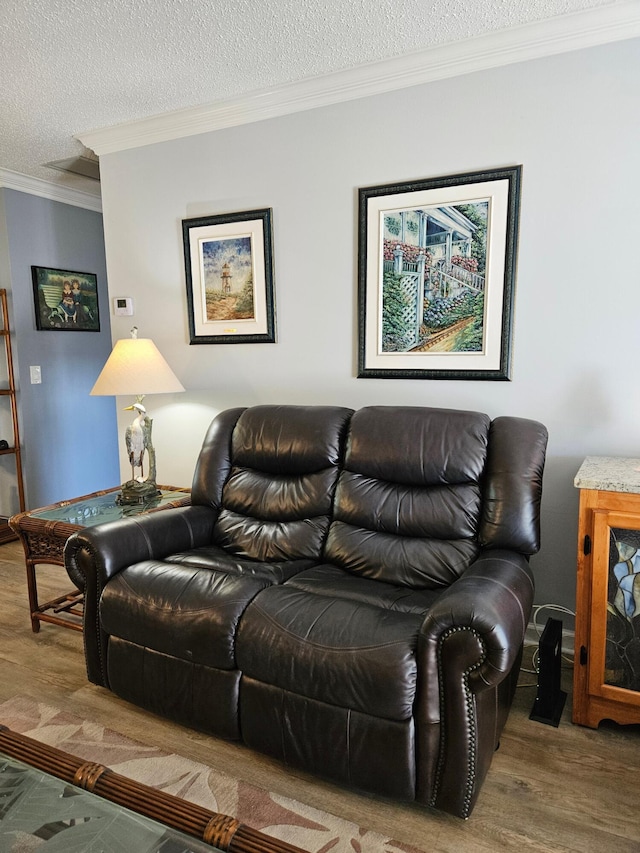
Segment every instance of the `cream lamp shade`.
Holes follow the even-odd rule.
[[[151,339],[133,338],[118,340],[89,394],[101,396],[147,395],[185,391],[183,385],[175,375]]]

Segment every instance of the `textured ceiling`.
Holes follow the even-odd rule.
[[[557,16],[615,3],[611,0],[445,0],[268,0],[90,0],[2,0],[0,29],[0,167],[72,188],[95,191],[95,183],[48,169],[44,163],[84,153],[74,134],[188,107],[207,104],[376,61],[386,59]]]

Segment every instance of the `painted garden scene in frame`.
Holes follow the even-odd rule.
[[[381,352],[482,352],[484,348],[484,306],[487,228],[489,199],[463,204],[391,211],[382,214],[383,239],[382,243],[383,263],[382,324]]]
[[[367,378],[510,379],[512,321],[521,166],[364,188],[359,190],[359,348],[358,377]]]

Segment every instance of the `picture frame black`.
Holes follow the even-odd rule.
[[[358,378],[456,379],[509,381],[511,377],[513,319],[522,165],[363,188],[359,190],[358,239]]]
[[[186,219],[182,223],[190,344],[269,343],[276,343],[276,327],[273,258],[272,209],[266,208]]]
[[[37,266],[31,266],[36,327],[37,331],[78,332],[100,332],[100,322],[96,274]]]

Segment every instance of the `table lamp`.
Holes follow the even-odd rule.
[[[118,340],[91,391],[91,395],[135,396],[136,402],[125,408],[135,412],[134,421],[126,428],[125,439],[132,474],[131,479],[122,484],[117,502],[123,504],[140,503],[151,500],[160,494],[156,484],[156,460],[151,438],[152,419],[148,416],[142,401],[145,395],[186,391],[151,339],[137,338],[138,329],[134,326],[131,332],[131,338]],[[145,479],[144,464],[145,451],[148,457],[148,471]],[[140,475],[135,475],[135,468],[140,468]]]

